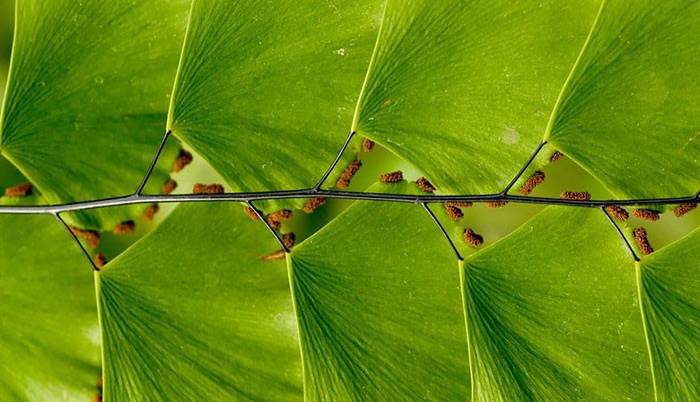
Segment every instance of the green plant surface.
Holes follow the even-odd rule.
[[[310,1],[194,1],[168,121],[168,128],[209,162],[226,180],[228,192],[240,192],[306,188],[314,185],[331,162],[349,132],[354,108],[366,71],[381,18],[382,2],[377,0],[316,2]]]
[[[597,22],[592,28],[590,40],[561,95],[557,113],[548,137],[549,141],[600,180],[618,198],[635,198],[675,197],[695,195],[700,187],[700,176],[690,173],[700,169],[700,117],[696,111],[700,98],[700,81],[696,78],[700,66],[700,29],[697,22],[700,17],[700,3],[677,1],[664,2],[646,1],[607,1],[602,4]]]
[[[296,323],[293,314],[284,260],[261,261],[262,256],[279,248],[261,223],[250,221],[236,203],[181,205],[156,229],[108,264],[96,275],[104,345],[104,398],[111,401],[232,400],[301,400],[301,374]]]
[[[99,349],[100,339],[92,272],[89,265],[66,230],[50,216],[24,216],[0,215],[0,308],[0,401],[43,401],[54,400],[91,401],[97,392],[96,387],[100,372]]]
[[[402,400],[467,400],[469,392],[468,356],[459,286],[459,277],[454,258],[430,219],[419,206],[407,204],[357,202],[328,225],[293,249],[289,257],[290,274],[299,325],[304,358],[306,399],[317,401]]]
[[[134,192],[150,163],[164,132],[169,95],[175,75],[189,4],[187,0],[134,2],[125,0],[77,2],[72,0],[29,0],[18,2],[16,32],[10,73],[2,111],[2,131],[0,135],[0,155],[8,159],[37,187],[51,204],[125,195]],[[110,227],[129,216],[101,216],[92,221],[79,214],[74,217],[82,226],[94,228]],[[155,175],[164,179],[166,171]]]
[[[656,383],[656,388],[659,401],[687,401],[696,399],[700,393],[700,278],[698,272],[700,257],[700,230],[696,229],[693,233],[645,258],[637,265],[637,278],[646,326]]]

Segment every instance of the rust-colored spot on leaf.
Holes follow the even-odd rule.
[[[636,242],[640,250],[643,255],[649,255],[654,251],[648,240],[646,228],[645,230],[643,227],[638,227],[633,230],[633,235]]]
[[[403,175],[402,171],[395,171],[389,173],[381,174],[379,178],[379,181],[383,183],[397,183],[403,181]]]
[[[469,201],[446,201],[444,204],[446,207],[449,206],[460,208],[467,208],[472,207],[473,203]]]
[[[447,203],[443,203],[447,215],[454,221],[458,221],[464,217],[462,210],[458,207],[456,206],[450,205]]]
[[[422,191],[428,193],[432,193],[436,191],[436,188],[424,177],[420,177],[416,182],[417,187]]]
[[[674,208],[674,214],[676,217],[680,217],[688,213],[693,210],[697,207],[697,203],[692,202],[690,203],[685,203],[681,204]]]
[[[356,159],[350,163],[345,169],[336,183],[336,187],[340,189],[344,189],[348,187],[352,179],[357,172],[362,166],[362,161]]]
[[[259,217],[257,213],[256,213],[254,209],[248,206],[244,206],[243,211],[244,209],[244,213],[252,220],[255,221],[259,219]]]
[[[296,238],[294,232],[291,232],[283,234],[282,239],[283,244],[288,248],[286,249],[292,249],[295,243]]]
[[[173,164],[172,171],[175,172],[179,172],[192,162],[193,158],[191,153],[181,148],[178,155]]]
[[[192,194],[224,194],[224,189],[223,185],[214,183],[215,184],[208,184],[196,183],[193,187]]]
[[[292,214],[292,211],[287,209],[281,209],[283,210],[276,211],[271,213],[266,216],[266,220],[269,225],[274,229],[278,229],[281,227],[281,223],[291,218]]]
[[[523,195],[528,195],[539,185],[544,182],[545,178],[544,172],[540,171],[535,171],[532,176],[527,179],[519,189],[518,192]]]
[[[316,198],[312,198],[308,199],[303,207],[303,211],[306,213],[312,213],[319,207],[326,203],[326,198],[324,197],[314,197]]]
[[[100,237],[99,232],[92,230],[81,229],[71,225],[69,227],[72,233],[78,238],[83,240],[87,243],[90,248],[95,248],[99,245]]]
[[[492,201],[486,202],[486,206],[489,208],[499,208],[503,207],[508,204],[508,201],[502,200],[498,200],[500,201]]]
[[[98,270],[102,268],[107,262],[106,258],[103,253],[97,253],[94,258],[94,263]]]
[[[561,159],[564,155],[560,151],[556,151],[550,156],[549,161],[551,162],[555,162]]]
[[[638,208],[633,211],[633,215],[638,218],[650,221],[656,221],[660,219],[660,215],[659,212],[651,209],[642,208]]]
[[[123,222],[122,222],[114,226],[113,230],[112,230],[114,234],[119,235],[124,235],[129,234],[133,232],[135,228],[135,222],[132,220],[128,220]]]
[[[629,213],[623,208],[619,206],[615,205],[609,205],[605,207],[605,208],[609,215],[615,219],[615,220],[624,222],[628,220],[629,216]]]
[[[464,240],[470,247],[475,248],[476,248],[483,244],[483,237],[472,230],[472,229],[468,228],[464,230],[463,236]]]
[[[155,215],[159,210],[159,205],[154,203],[155,204],[151,204],[144,210],[143,214],[144,218],[148,221],[152,221],[153,220]]]
[[[28,182],[5,188],[4,193],[5,197],[22,197],[26,196],[31,195],[33,189],[33,185]]]
[[[364,138],[362,141],[362,151],[364,152],[368,152],[372,151],[375,145],[375,142],[367,138]]]
[[[161,190],[162,194],[171,194],[177,187],[177,183],[176,181],[172,179],[168,179],[164,184]]]
[[[264,261],[270,261],[283,259],[285,258],[285,254],[284,250],[278,250],[263,256],[260,258]]]
[[[584,191],[580,192],[570,191],[565,191],[560,194],[560,199],[567,200],[583,201],[587,201],[591,199],[591,196],[589,192]]]

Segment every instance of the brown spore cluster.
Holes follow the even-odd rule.
[[[105,266],[107,262],[107,260],[103,253],[97,253],[93,259],[95,266],[98,270]]]
[[[287,209],[283,209],[271,213],[266,216],[266,221],[273,229],[277,230],[281,227],[281,223],[291,218],[292,214],[292,211]]]
[[[92,248],[96,248],[99,244],[100,240],[100,236],[98,232],[93,230],[82,229],[74,226],[69,226],[69,228],[74,235],[78,238],[85,241],[88,246]]]
[[[208,184],[196,183],[193,187],[192,194],[224,194],[224,189],[223,185],[214,183],[215,184]]]
[[[144,210],[143,215],[143,216],[147,221],[151,221],[154,219],[155,215],[159,210],[160,209],[159,205],[154,203],[155,204],[151,204]]]
[[[5,188],[4,193],[5,197],[24,197],[32,194],[33,186],[32,184],[28,182]]]
[[[545,173],[541,171],[536,171],[527,179],[519,189],[518,192],[523,195],[529,195],[538,185],[542,184],[545,180]]]
[[[252,220],[255,221],[259,219],[259,217],[255,210],[252,208],[248,206],[244,206],[243,211],[244,209],[244,213]]]
[[[584,201],[588,201],[592,198],[591,197],[590,193],[585,191],[578,192],[572,191],[565,191],[560,194],[560,199],[567,200]]]
[[[291,250],[295,244],[296,237],[294,233],[291,232],[283,234],[282,239],[283,244],[287,247],[287,249]]]
[[[463,238],[466,243],[472,248],[476,248],[482,245],[484,240],[482,236],[478,234],[468,227],[463,233]]]
[[[486,206],[489,208],[500,208],[506,206],[508,203],[508,201],[503,200],[500,200],[496,201],[490,201],[486,202]]]
[[[697,203],[691,202],[693,203],[684,203],[679,205],[674,208],[673,212],[676,217],[680,217],[688,213],[693,210],[697,207]]]
[[[114,234],[119,235],[124,235],[129,234],[133,232],[135,228],[135,222],[132,220],[128,220],[123,222],[122,222],[114,226],[113,230],[112,230]]]
[[[173,164],[172,171],[176,173],[179,172],[192,162],[193,158],[191,153],[181,148],[179,151],[178,155]]]
[[[551,162],[555,162],[559,160],[563,157],[563,153],[559,152],[561,151],[556,151],[550,156],[549,161]]]
[[[658,221],[660,218],[660,214],[658,211],[650,209],[642,208],[638,208],[633,211],[633,215],[638,218],[641,219],[651,221]]]
[[[417,187],[422,191],[426,193],[433,193],[437,190],[436,189],[425,177],[420,177],[416,182]]]
[[[636,242],[640,250],[643,255],[649,255],[654,251],[648,240],[646,228],[645,230],[643,227],[638,227],[633,230],[633,235]]]
[[[315,197],[307,200],[303,207],[303,211],[308,214],[312,213],[326,202],[326,198],[324,197]]]
[[[363,153],[364,152],[368,152],[372,151],[375,145],[374,141],[371,140],[367,138],[364,138],[361,145]]]
[[[392,171],[394,172],[384,173],[386,174],[381,174],[379,178],[379,181],[383,183],[397,183],[403,181],[403,175],[402,171]]]
[[[344,189],[348,187],[352,179],[362,166],[362,162],[356,158],[347,166],[339,178],[336,183],[336,187],[340,189]]]
[[[624,222],[628,220],[629,218],[629,213],[623,208],[619,206],[615,205],[609,205],[605,207],[605,209],[612,218],[618,221]]]
[[[177,183],[176,181],[172,179],[168,179],[163,185],[161,190],[162,194],[166,194],[164,195],[171,194],[177,187]]]

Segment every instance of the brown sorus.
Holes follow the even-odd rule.
[[[164,184],[162,188],[162,194],[171,194],[177,187],[177,183],[176,181],[172,179],[168,179]]]
[[[555,162],[559,160],[563,157],[563,153],[562,153],[559,151],[555,151],[550,157],[549,161],[551,162]]]
[[[22,197],[30,195],[32,193],[33,185],[28,182],[5,188],[4,193],[5,197]]]
[[[112,230],[114,234],[121,235],[129,234],[133,232],[135,228],[135,222],[132,220],[129,220],[122,222],[114,226],[113,230]]]
[[[279,228],[279,224],[284,221],[290,219],[292,215],[292,211],[287,209],[283,209],[271,213],[266,216],[266,220],[271,226],[278,225],[274,228]]]
[[[284,250],[278,250],[263,256],[260,258],[264,261],[270,261],[283,259],[285,258],[285,254]]]
[[[569,200],[583,201],[587,201],[590,200],[591,196],[589,192],[584,191],[580,192],[570,191],[565,191],[560,194],[560,199]]]
[[[544,182],[545,178],[544,172],[540,171],[535,171],[532,176],[527,179],[519,189],[518,192],[523,195],[527,195],[531,193],[537,186]]]
[[[424,177],[420,177],[416,182],[417,187],[422,191],[428,193],[432,193],[436,191],[436,188]]]
[[[623,208],[619,206],[615,205],[610,205],[605,207],[606,210],[609,214],[612,217],[616,220],[621,221],[623,222],[628,220],[629,216],[629,213]]]
[[[502,200],[498,201],[492,201],[486,202],[486,206],[489,208],[499,208],[504,206],[508,204],[508,201]]]
[[[244,206],[244,212],[251,220],[255,221],[259,219],[259,217],[255,210],[252,208],[248,206]]]
[[[365,152],[369,152],[373,150],[375,144],[372,140],[365,138],[362,141],[362,151]]]
[[[292,249],[295,243],[296,238],[294,232],[291,232],[283,234],[282,239],[283,244],[284,244],[287,249]]]
[[[173,164],[172,171],[175,172],[179,172],[192,162],[193,158],[191,153],[181,148],[179,151],[178,155]]]
[[[101,253],[97,253],[94,258],[94,263],[98,270],[102,268],[107,262],[106,257]],[[99,388],[99,383],[98,386]]]
[[[697,203],[683,203],[674,208],[674,214],[676,217],[680,217],[695,209],[697,207]]]
[[[350,163],[345,169],[338,180],[336,184],[336,188],[344,189],[348,187],[352,179],[357,172],[362,166],[362,161],[356,159]]]
[[[223,185],[214,183],[215,184],[209,184],[195,183],[192,192],[195,194],[224,194],[224,189]]]
[[[447,214],[453,221],[458,221],[464,217],[462,210],[458,207],[445,203],[443,204],[444,206]]]
[[[312,198],[308,199],[303,207],[303,211],[306,213],[311,213],[315,211],[315,210],[326,202],[326,198],[324,197],[314,197],[316,198]]]
[[[379,181],[383,183],[394,183],[401,182],[403,179],[403,175],[402,171],[396,171],[388,173],[382,174],[381,174],[379,178]]]
[[[471,229],[468,228],[464,230],[463,236],[464,240],[470,247],[475,248],[479,247],[483,242],[483,237],[475,232]]]
[[[636,242],[640,250],[643,255],[649,255],[654,251],[648,240],[647,233],[646,229],[642,228],[643,227],[638,227],[633,230],[633,235]]]
[[[651,209],[639,208],[638,208],[633,211],[633,215],[638,218],[650,221],[656,221],[660,219],[660,215],[659,212]]]
[[[151,204],[144,210],[143,215],[146,220],[151,221],[153,220],[155,215],[159,210],[159,205],[154,203],[155,204]]]
[[[70,230],[76,237],[85,241],[91,248],[95,248],[99,245],[100,237],[99,233],[97,231],[78,228],[74,226],[69,226]]]
[[[444,204],[446,207],[449,206],[460,208],[466,208],[470,207],[474,204],[473,203],[469,201],[446,201]]]

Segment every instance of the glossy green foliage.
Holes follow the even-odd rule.
[[[0,400],[9,401],[63,400],[90,401],[97,393],[97,384],[100,373],[99,349],[100,336],[91,268],[68,233],[51,216],[22,216],[0,215]]]

